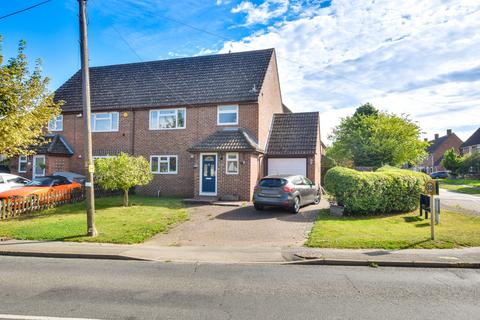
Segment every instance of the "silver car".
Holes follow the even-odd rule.
[[[258,210],[262,210],[267,206],[275,206],[287,208],[294,213],[298,213],[300,207],[309,204],[318,204],[321,198],[321,194],[319,186],[315,185],[312,181],[305,177],[300,175],[271,175],[261,179],[255,187],[253,198],[254,207]]]

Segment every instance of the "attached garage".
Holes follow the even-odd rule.
[[[281,174],[295,174],[307,176],[307,158],[268,158],[267,171],[268,169],[268,175]]]
[[[319,116],[318,112],[307,112],[303,113],[289,113],[275,114],[273,120],[266,149],[265,158],[265,171],[268,175],[279,174],[296,174],[306,176],[316,184],[320,184],[320,166],[321,150],[320,139]]]

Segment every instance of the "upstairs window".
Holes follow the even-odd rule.
[[[218,106],[217,111],[217,125],[237,125],[238,123],[238,106],[236,105],[225,105],[221,106]]]
[[[50,120],[48,124],[48,130],[51,131],[62,131],[63,129],[63,115],[59,115],[52,119]]]
[[[178,173],[177,166],[177,159],[178,159],[176,155],[167,155],[163,156],[163,155],[159,156],[155,155],[150,157],[150,160],[151,172],[157,174],[176,174]]]
[[[185,127],[185,122],[186,110],[184,107],[179,109],[170,109],[150,110],[149,130],[153,130],[182,129],[186,128]]]
[[[110,112],[108,113],[92,113],[91,118],[91,122],[92,132],[111,132],[119,130],[119,112]]]
[[[238,174],[239,166],[238,167],[239,161],[238,153],[227,153],[226,156],[226,174]]]
[[[25,173],[27,170],[27,156],[19,156],[18,171],[20,173]]]

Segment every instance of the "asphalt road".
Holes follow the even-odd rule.
[[[454,269],[427,269],[273,265],[234,265],[180,264],[152,262],[0,257],[0,319],[51,319],[24,316],[103,319],[433,319],[480,319],[480,270]]]
[[[458,193],[443,189],[440,189],[441,206],[448,210],[459,211],[473,214],[480,215],[480,195],[474,195]]]

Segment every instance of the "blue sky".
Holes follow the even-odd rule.
[[[359,104],[369,101],[384,111],[409,114],[421,125],[426,137],[432,138],[435,132],[444,133],[447,128],[452,128],[462,139],[466,139],[480,124],[480,19],[480,3],[476,0],[317,0],[206,0],[200,1],[188,0],[166,1],[144,0],[89,0],[89,38],[91,66],[152,60],[233,51],[276,47],[284,102],[294,111],[321,111],[322,135],[324,139],[341,118],[351,114]],[[36,57],[43,59],[43,72],[51,78],[51,89],[55,90],[80,67],[77,10],[77,0],[54,0],[46,4],[0,21],[0,33],[3,37],[2,54],[8,58],[15,54],[19,39],[27,40],[27,54],[32,63]],[[0,16],[36,3],[41,0],[2,1]]]

